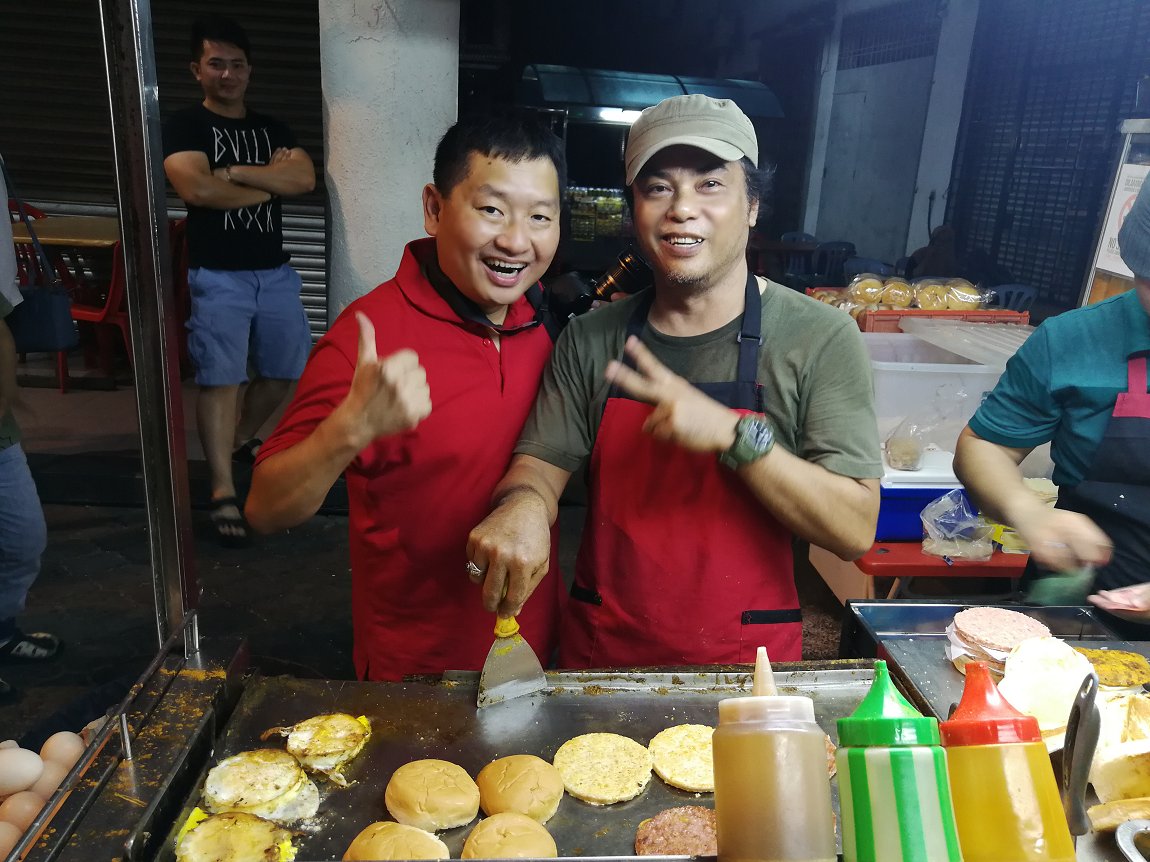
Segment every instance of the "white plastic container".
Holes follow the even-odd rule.
[[[948,419],[954,426],[954,438],[971,417],[986,395],[993,389],[1002,373],[1000,369],[977,364],[959,355],[935,346],[913,335],[902,333],[863,332],[862,336],[870,354],[880,439],[885,440],[901,420],[912,414],[927,419],[933,401],[941,389],[948,394],[961,390],[967,394],[960,406]]]

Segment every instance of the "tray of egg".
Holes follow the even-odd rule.
[[[20,748],[15,740],[0,741],[0,858],[7,857],[84,751],[85,746],[81,737],[74,733],[63,731],[54,734],[45,741],[39,752]]]

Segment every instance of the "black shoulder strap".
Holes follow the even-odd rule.
[[[557,340],[565,324],[550,310],[548,294],[542,287],[541,283],[537,282],[527,290],[525,297],[536,313],[535,318],[545,329],[553,343]]]
[[[38,238],[31,219],[27,213],[23,199],[19,196],[14,187],[4,159],[0,155],[0,174],[2,174],[8,195],[16,204],[20,218],[28,233],[41,274],[41,278],[32,278],[33,285],[43,282],[45,286],[58,286],[60,280],[59,276],[43,248]]]

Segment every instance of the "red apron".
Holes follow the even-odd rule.
[[[559,666],[569,668],[719,664],[754,661],[756,647],[764,644],[773,660],[801,659],[801,614],[793,575],[791,533],[764,508],[735,473],[719,464],[715,455],[692,452],[643,433],[642,425],[652,408],[611,389],[591,457],[589,478],[590,500],[571,596],[561,624]],[[748,276],[744,314],[737,340],[739,352],[737,381],[695,384],[714,399],[744,413],[763,412],[762,387],[755,381],[761,338],[761,299],[755,277]],[[627,335],[642,333],[652,301],[649,295],[630,319]]]

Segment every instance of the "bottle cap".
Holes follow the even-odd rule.
[[[961,746],[1040,742],[1042,738],[1037,719],[1017,711],[999,692],[984,661],[971,661],[964,666],[966,676],[961,700],[951,719],[939,725],[943,746]]]
[[[718,703],[719,719],[721,724],[744,722],[792,723],[801,722],[816,722],[812,698],[804,696],[750,696],[722,699]]]
[[[894,686],[885,661],[879,660],[875,662],[875,676],[870,689],[852,715],[837,721],[840,746],[859,747],[939,745],[938,721],[931,717],[925,717],[912,706]]]

